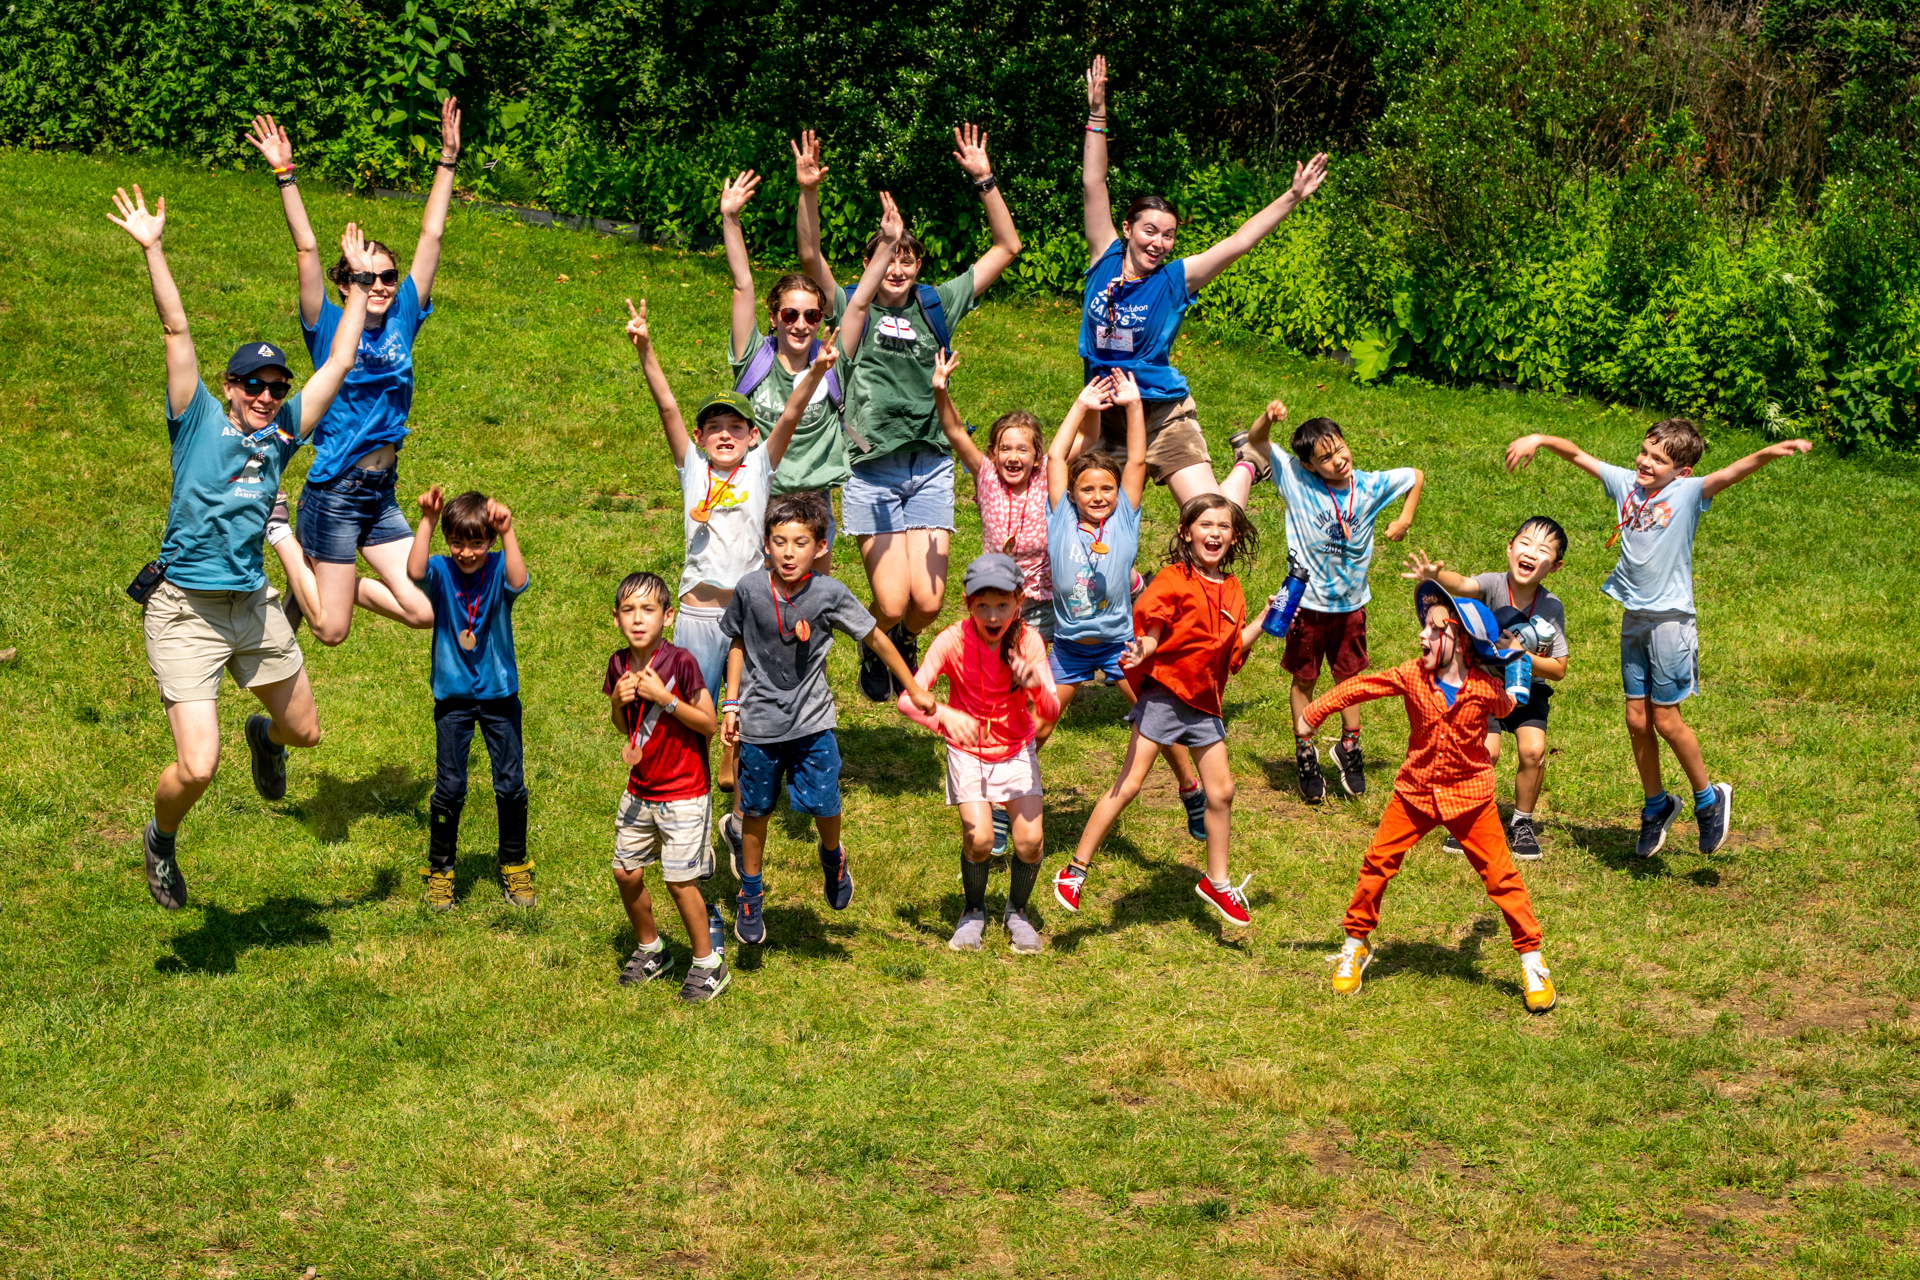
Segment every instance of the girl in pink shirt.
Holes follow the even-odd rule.
[[[970,564],[963,582],[969,616],[940,632],[931,645],[916,676],[922,688],[945,675],[950,697],[929,716],[902,699],[901,712],[947,739],[946,803],[959,809],[962,831],[962,876],[966,905],[949,946],[955,950],[979,950],[985,929],[985,895],[994,840],[993,806],[1004,806],[1011,820],[1010,841],[1014,854],[1004,922],[1015,953],[1038,953],[1043,943],[1025,914],[1042,860],[1042,798],[1034,739],[1041,725],[1056,718],[1060,710],[1041,637],[1021,620],[1022,568],[1005,553],[989,552]]]

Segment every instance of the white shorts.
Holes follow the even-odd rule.
[[[707,796],[655,803],[624,793],[617,812],[612,867],[617,872],[631,873],[657,862],[667,883],[684,883],[712,877],[715,867],[709,835],[712,802]]]
[[[1004,803],[1011,800],[1042,795],[1036,745],[1030,742],[1022,752],[1002,761],[985,761],[949,745],[946,758],[946,792],[948,806],[972,802]]]

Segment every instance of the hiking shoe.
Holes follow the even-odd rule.
[[[1449,833],[1443,843],[1443,851],[1459,854],[1465,854],[1465,849],[1457,837]]]
[[[1643,809],[1639,835],[1636,847],[1636,854],[1643,858],[1651,857],[1663,847],[1669,829],[1677,817],[1679,810],[1678,802],[1670,793],[1665,799],[1663,807],[1650,816]]]
[[[1244,885],[1252,877],[1250,873],[1238,886],[1230,886],[1224,891],[1215,889],[1210,880],[1203,876],[1196,885],[1196,892],[1203,900],[1216,909],[1229,924],[1243,926],[1250,924],[1250,914],[1244,894]]]
[[[1255,468],[1255,484],[1264,482],[1272,478],[1272,467],[1270,457],[1263,457],[1250,446],[1250,431],[1242,430],[1229,434],[1228,443],[1234,454],[1236,462],[1244,458]]]
[[[998,858],[1006,856],[1010,832],[1010,815],[1003,809],[996,807],[991,810],[993,837],[991,856]]]
[[[1710,785],[1717,795],[1717,802],[1704,811],[1696,809],[1695,815],[1698,825],[1698,847],[1701,854],[1710,854],[1724,846],[1730,831],[1732,785],[1724,783],[1714,783]]]
[[[764,893],[749,896],[743,891],[736,896],[735,934],[741,943],[749,945],[758,945],[764,943],[766,938],[766,929],[762,912]]]
[[[860,691],[869,701],[882,702],[890,700],[890,690],[892,686],[891,674],[884,663],[874,651],[863,643],[860,647],[860,662],[857,683]]]
[[[977,951],[981,949],[985,924],[984,910],[975,908],[964,912],[948,944],[950,951]]]
[[[1525,1006],[1530,1013],[1541,1014],[1553,1008],[1557,1000],[1557,995],[1548,970],[1537,951],[1522,959]]]
[[[740,826],[740,819],[738,813],[729,813],[724,816],[719,824],[719,832],[728,850],[729,867],[737,883],[742,879],[743,836]]]
[[[455,905],[455,873],[452,867],[438,869],[430,867],[422,870],[424,880],[423,905],[431,911],[444,912],[452,910]]]
[[[1532,821],[1528,818],[1516,818],[1510,825],[1508,835],[1509,850],[1516,860],[1540,860],[1543,856]]]
[[[918,637],[907,631],[903,621],[888,630],[887,635],[898,651],[908,671],[918,671]],[[888,683],[888,700],[895,700],[904,689],[881,664]]]
[[[845,910],[853,898],[854,886],[843,845],[833,850],[818,849],[824,882],[823,894],[827,903],[835,912]]]
[[[724,956],[725,942],[725,922],[716,904],[709,902],[707,906],[707,919],[710,947],[713,954]]]
[[[157,904],[170,911],[184,908],[187,898],[187,889],[173,852],[162,854],[157,851],[158,835],[156,824],[151,819],[143,831],[145,866],[150,895]]]
[[[709,968],[704,968],[697,965],[691,966],[676,997],[683,1003],[692,1004],[709,1002],[719,995],[730,983],[730,974],[723,961]]]
[[[1367,943],[1361,943],[1355,950],[1338,953],[1326,958],[1336,966],[1331,981],[1331,988],[1336,994],[1351,995],[1361,991],[1363,974],[1371,961],[1371,950]]]
[[[257,713],[249,716],[245,725],[245,738],[250,751],[252,779],[257,792],[264,800],[275,801],[282,799],[286,791],[286,777],[287,747],[272,742],[267,735],[272,723],[269,717]]]
[[[675,961],[667,948],[663,946],[655,951],[648,951],[643,948],[636,948],[625,965],[618,979],[620,985],[640,985],[667,974],[673,969]]]
[[[528,861],[509,865],[497,864],[497,872],[506,900],[513,905],[522,908],[533,908],[537,900],[534,885],[532,863]]]
[[[1069,912],[1077,912],[1089,869],[1070,861],[1056,875],[1053,882],[1053,891],[1058,902]]]
[[[1188,835],[1196,841],[1204,842],[1206,838],[1205,818],[1206,808],[1206,795],[1203,785],[1190,793],[1182,793],[1180,798],[1186,810]]]
[[[1365,794],[1366,782],[1363,770],[1363,756],[1361,747],[1356,740],[1349,748],[1344,741],[1335,745],[1331,753],[1338,772],[1338,777],[1342,790],[1349,796],[1357,797]]]
[[[1037,954],[1043,950],[1044,944],[1041,936],[1028,919],[1024,910],[1007,909],[1003,922],[1009,935],[1010,948],[1017,954]]]
[[[1326,784],[1321,772],[1317,748],[1311,743],[1296,743],[1296,762],[1300,790],[1303,800],[1309,804],[1320,804],[1326,795]]]

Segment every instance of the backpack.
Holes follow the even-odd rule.
[[[777,336],[770,333],[763,340],[750,357],[734,388],[736,392],[750,397],[753,391],[769,374],[777,357]],[[827,398],[836,412],[840,411],[844,398],[838,375],[838,368],[828,370],[825,380]],[[821,345],[817,340],[811,340],[806,357],[809,365],[819,352]]]
[[[922,284],[916,286],[916,296],[919,307],[942,352],[950,356],[950,332],[944,312],[944,307],[937,291],[933,286]],[[844,296],[849,304],[858,285],[848,285],[841,287]]]

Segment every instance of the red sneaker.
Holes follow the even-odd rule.
[[[1070,861],[1055,876],[1053,886],[1056,899],[1068,912],[1077,912],[1088,869]]]
[[[1238,886],[1231,886],[1223,891],[1215,889],[1209,879],[1203,877],[1196,886],[1196,892],[1205,901],[1219,911],[1229,924],[1243,926],[1250,924],[1250,914],[1244,894],[1244,886],[1251,877],[1250,873]]]

